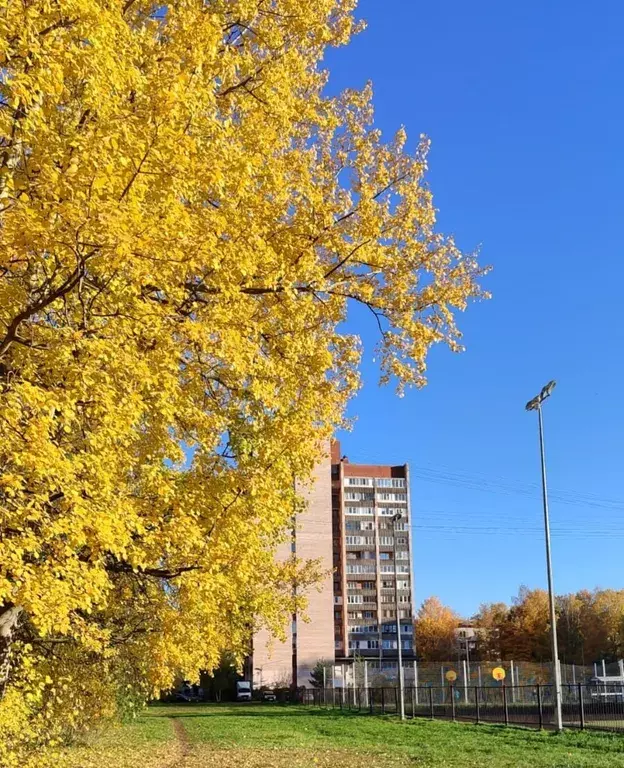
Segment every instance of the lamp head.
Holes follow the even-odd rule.
[[[556,380],[551,380],[542,390],[540,394],[541,401],[542,400],[550,396],[556,385]]]
[[[556,385],[556,380],[551,380],[548,384],[544,386],[538,395],[536,396],[526,404],[525,409],[528,411],[534,410],[538,410],[544,400],[550,396]]]

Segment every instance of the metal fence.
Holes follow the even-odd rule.
[[[535,684],[519,686],[474,686],[470,687],[444,686],[407,687],[404,691],[405,716],[487,723],[495,723],[540,728],[555,728],[554,689],[552,685]],[[571,728],[624,731],[624,685],[589,685],[581,683],[562,685],[562,705],[564,726]],[[399,688],[392,687],[306,689],[303,693],[302,703],[312,706],[373,714],[399,714]]]

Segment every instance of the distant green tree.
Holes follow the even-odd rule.
[[[332,680],[333,668],[333,663],[331,660],[323,659],[319,659],[316,664],[311,673],[309,681],[313,688],[322,689],[324,686],[324,680],[327,687],[330,687],[330,681]],[[324,669],[325,671],[325,678],[324,675]]]
[[[219,665],[211,673],[207,673],[201,677],[201,681],[204,692],[204,696],[212,700],[219,702],[223,700],[234,700],[236,693],[236,682],[242,679],[242,676],[239,674],[235,660],[232,654],[226,652],[222,656]]]

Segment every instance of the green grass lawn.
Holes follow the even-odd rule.
[[[246,705],[192,705],[151,707],[133,726],[107,732],[81,751],[67,750],[75,761],[59,764],[88,768],[92,766],[154,768],[260,768],[296,768],[300,766],[336,768],[379,768],[387,766],[481,768],[581,768],[624,768],[624,736],[572,731],[561,734],[496,726],[461,724],[423,719],[402,723],[395,718],[291,706],[250,704]]]

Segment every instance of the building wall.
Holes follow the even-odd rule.
[[[309,622],[304,621],[302,617],[297,617],[296,627],[297,633],[297,686],[309,686],[310,673],[319,659],[334,659],[334,639],[333,635],[334,619],[332,544],[331,470],[329,453],[318,463],[315,474],[315,484],[307,495],[309,500],[307,511],[301,516],[299,528],[296,532],[296,548],[297,556],[304,560],[311,559],[320,560],[321,567],[325,574],[322,583],[307,593],[308,606],[306,612]]]
[[[296,556],[303,560],[314,559],[319,560],[325,575],[321,583],[307,592],[308,607],[305,613],[309,621],[304,621],[304,616],[297,616],[288,624],[286,642],[273,641],[264,629],[253,638],[253,687],[272,686],[288,681],[299,687],[308,686],[311,671],[319,659],[331,659],[334,655],[334,640],[333,636],[334,616],[333,610],[331,465],[328,444],[326,455],[321,458],[315,470],[313,486],[300,490],[308,503],[307,508],[298,518],[294,538]],[[277,554],[277,558],[286,559],[291,555],[291,542],[282,544]],[[293,670],[296,678],[293,682]]]

